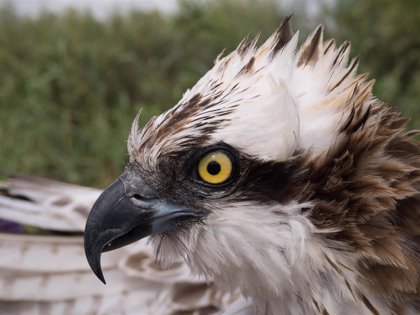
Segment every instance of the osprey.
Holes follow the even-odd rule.
[[[87,221],[85,232],[85,252],[92,270],[104,282],[99,260],[102,252],[112,250],[148,236],[154,245],[156,258],[167,266],[181,257],[194,273],[203,275],[224,289],[239,289],[244,298],[229,309],[226,314],[415,314],[420,311],[420,144],[412,138],[417,132],[404,132],[407,120],[372,95],[373,82],[365,74],[357,75],[358,58],[349,61],[350,44],[345,42],[337,48],[333,39],[324,41],[321,25],[298,48],[298,32],[292,33],[288,17],[267,41],[258,48],[255,40],[245,40],[229,55],[217,58],[214,67],[191,88],[173,108],[151,120],[141,130],[135,118],[128,140],[129,161],[123,174],[103,192],[94,205]]]

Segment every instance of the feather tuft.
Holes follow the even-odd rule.
[[[315,64],[320,56],[320,53],[324,50],[322,49],[323,37],[323,32],[324,28],[323,25],[319,25],[314,32],[310,35],[306,41],[302,46],[298,54],[298,61],[297,65],[300,67],[301,66],[311,65]]]
[[[286,17],[279,27],[275,32],[276,42],[272,50],[272,54],[273,56],[277,54],[281,49],[283,49],[293,36],[293,33],[290,24],[290,20],[292,16],[291,14],[290,16]]]

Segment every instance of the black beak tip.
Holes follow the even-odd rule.
[[[91,269],[100,281],[106,284],[106,282],[102,271],[101,264],[101,254],[102,250],[97,250],[91,251],[89,246],[86,246],[86,242],[85,244],[85,254],[89,265]]]
[[[97,273],[95,273],[95,274],[101,282],[105,285],[106,285],[106,281],[102,273],[102,271],[101,271]]]
[[[99,267],[94,269],[93,267],[92,269],[94,273],[101,282],[105,285],[106,285],[106,281],[103,274],[101,267],[99,265]]]
[[[104,284],[106,284],[106,282],[101,268],[100,261],[100,257],[99,255],[98,259],[93,259],[93,260],[88,258],[88,261],[89,265],[94,273],[100,281]]]

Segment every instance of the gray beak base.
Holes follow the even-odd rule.
[[[85,253],[89,264],[92,270],[95,274],[104,284],[106,283],[102,272],[100,260],[102,252],[109,251],[119,248],[134,242],[152,234],[158,234],[172,230],[178,227],[180,221],[196,221],[201,219],[206,213],[191,210],[191,209],[174,205],[157,198],[157,194],[150,188],[142,184],[139,178],[129,173],[125,173],[105,190],[104,190],[95,203],[88,217],[85,229],[84,241]]]

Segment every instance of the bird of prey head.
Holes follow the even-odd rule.
[[[373,82],[357,74],[358,58],[349,61],[349,42],[336,47],[334,40],[324,41],[321,25],[298,47],[298,33],[292,33],[287,18],[269,39],[258,48],[255,40],[244,41],[229,55],[217,58],[214,67],[197,82],[172,109],[153,119],[140,129],[136,117],[128,141],[129,161],[123,174],[103,192],[93,207],[86,225],[85,244],[87,258],[95,274],[104,281],[100,265],[100,254],[149,236],[155,247],[158,259],[166,264],[182,257],[193,271],[213,280],[223,288],[238,289],[251,300],[255,311],[270,314],[411,314],[420,311],[420,144],[411,138],[415,134],[402,131],[407,120],[372,96]]]

